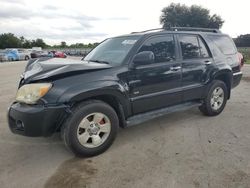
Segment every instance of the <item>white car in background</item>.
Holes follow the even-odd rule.
[[[19,60],[29,60],[31,58],[31,54],[29,50],[25,49],[17,49],[19,57]]]

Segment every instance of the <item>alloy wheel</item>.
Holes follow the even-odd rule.
[[[216,87],[212,93],[210,101],[211,107],[212,109],[216,111],[220,109],[224,101],[224,92],[222,88],[220,87]]]
[[[109,118],[104,114],[99,112],[95,112],[90,114],[83,118],[78,127],[77,132],[77,136],[79,143],[85,147],[90,148],[94,148],[99,146],[103,144],[107,139],[110,133],[111,129],[111,123]]]

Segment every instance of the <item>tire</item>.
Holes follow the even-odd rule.
[[[25,60],[29,60],[30,59],[29,56],[25,56]]]
[[[228,97],[228,90],[226,84],[222,81],[218,80],[214,80],[211,84],[206,97],[203,101],[203,103],[199,108],[202,113],[207,116],[214,116],[218,115],[222,112],[225,107]]]
[[[101,101],[95,100],[91,100],[82,103],[73,109],[71,115],[67,119],[63,125],[61,129],[61,135],[67,148],[68,148],[76,155],[80,157],[88,157],[98,155],[102,153],[108,149],[112,144],[117,134],[119,123],[118,117],[115,111],[112,107],[105,103]],[[106,132],[102,132],[103,129]]]

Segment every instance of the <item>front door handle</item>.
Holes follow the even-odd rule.
[[[128,85],[129,83],[129,86],[134,85],[141,82],[141,80],[131,80],[133,81],[129,81]]]
[[[182,66],[173,66],[175,67],[170,67],[170,70],[173,71],[177,71],[182,68],[180,67]]]

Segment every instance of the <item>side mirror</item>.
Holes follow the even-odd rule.
[[[139,65],[144,65],[154,63],[155,57],[154,58],[154,53],[151,51],[145,51],[141,52],[135,55],[133,59],[133,60],[134,67],[141,66]]]

